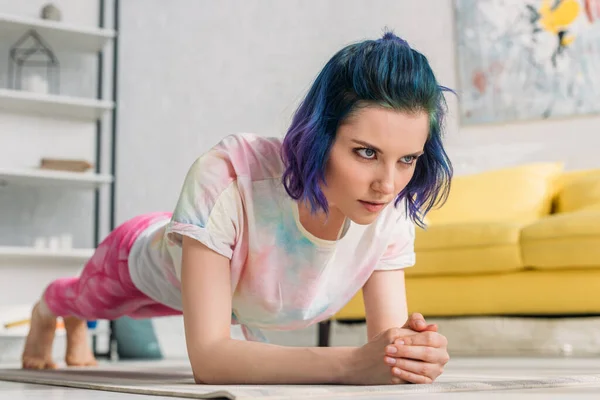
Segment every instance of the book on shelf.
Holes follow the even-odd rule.
[[[92,168],[94,165],[84,160],[60,159],[54,158],[43,158],[40,163],[40,169],[76,172],[84,172]]]

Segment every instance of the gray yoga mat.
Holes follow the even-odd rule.
[[[18,369],[0,369],[0,380],[86,389],[181,398],[209,399],[220,398],[247,400],[254,399],[272,400],[295,399],[327,399],[358,396],[378,395],[393,398],[400,395],[426,393],[458,392],[563,387],[594,384],[600,384],[600,375],[583,375],[559,377],[540,377],[533,379],[506,379],[508,377],[472,376],[445,374],[437,382],[427,385],[363,386],[329,385],[198,385],[194,383],[190,369],[185,366],[155,367],[151,365],[138,364],[134,366],[119,364],[109,364],[94,368],[67,368],[49,371],[29,371]]]

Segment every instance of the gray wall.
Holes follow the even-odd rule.
[[[339,48],[351,42],[379,36],[384,26],[392,28],[428,57],[442,84],[457,88],[452,0],[423,0],[417,1],[379,0],[278,1],[274,0],[235,1],[175,0],[167,6],[161,0],[130,0],[122,2],[122,21],[120,46],[118,204],[117,214],[119,222],[143,212],[172,209],[187,169],[193,160],[226,134],[247,130],[266,136],[283,136],[295,106],[327,59]],[[531,161],[564,160],[570,169],[600,166],[595,150],[600,147],[599,116],[492,126],[458,128],[456,98],[450,96],[451,115],[448,124],[447,144],[459,174]]]
[[[451,50],[438,46],[436,41],[449,27],[449,19],[435,25],[426,37],[420,33],[421,22],[413,16],[424,12],[407,1],[384,1],[368,2],[363,0],[293,1],[254,0],[250,1],[173,1],[168,8],[159,0],[132,0],[123,3],[120,53],[118,207],[117,214],[120,221],[140,213],[157,210],[172,210],[185,174],[193,160],[224,136],[238,131],[248,131],[267,136],[280,136],[284,134],[296,105],[326,61],[341,47],[353,41],[379,36],[386,24],[407,37],[416,46],[430,53],[444,82],[452,78],[444,66],[444,60],[451,56]]]

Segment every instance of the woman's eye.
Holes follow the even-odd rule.
[[[361,148],[356,150],[356,152],[362,157],[368,159],[373,159],[376,154],[376,153],[373,149],[367,148]]]
[[[400,159],[402,163],[407,164],[412,164],[416,159],[416,157],[414,156],[405,156]]]

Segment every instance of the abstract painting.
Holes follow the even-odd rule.
[[[457,41],[457,60],[461,122],[466,125],[518,121],[592,114],[600,111],[600,0],[455,0],[455,10]]]

